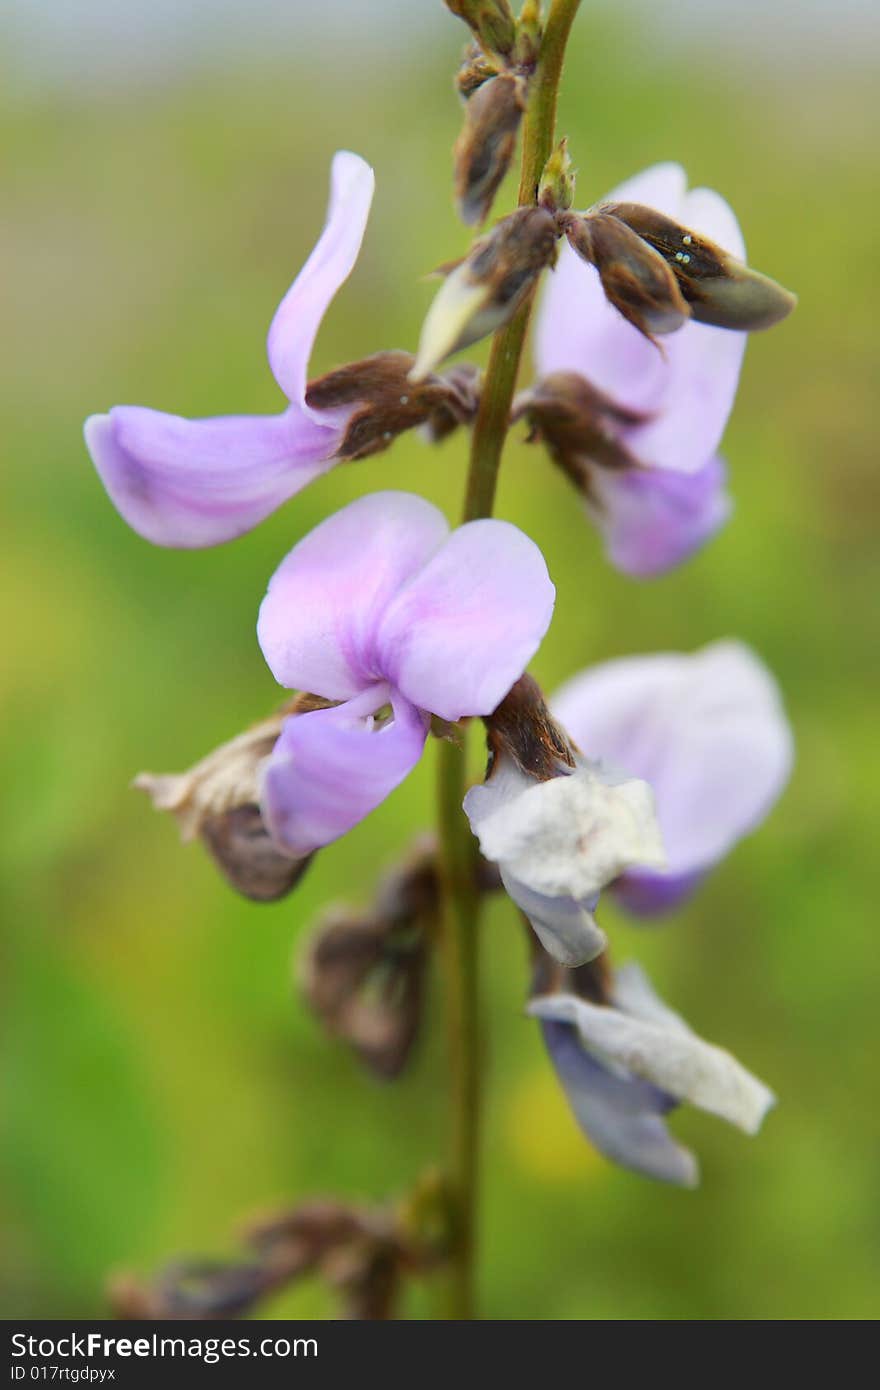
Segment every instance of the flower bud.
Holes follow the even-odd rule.
[[[662,256],[674,273],[694,320],[714,326],[741,331],[753,331],[771,327],[786,317],[796,307],[796,296],[768,277],[750,268],[708,239],[648,207],[631,203],[601,205],[597,212],[612,216],[622,222]]]
[[[124,1273],[109,1281],[108,1297],[115,1316],[128,1320],[215,1320],[237,1318],[247,1313],[282,1281],[259,1263],[227,1263],[201,1260],[181,1262],[170,1265],[151,1282],[144,1283]]]
[[[547,161],[538,187],[538,204],[553,213],[567,211],[571,206],[574,197],[575,179],[567,146],[567,138],[563,138],[559,143]]]
[[[400,433],[413,428],[426,427],[431,439],[440,439],[474,418],[478,402],[472,391],[473,378],[460,369],[447,377],[430,375],[414,386],[409,375],[414,363],[413,355],[399,351],[380,353],[343,367],[309,383],[306,393],[306,401],[313,409],[340,410],[353,406],[337,456],[348,461],[359,460],[383,451]]]
[[[673,272],[660,253],[616,217],[597,213],[586,217],[571,217],[566,224],[566,238],[579,256],[596,267],[608,300],[631,323],[648,338],[673,332],[688,320],[690,311]]]
[[[446,0],[447,8],[466,23],[486,51],[506,57],[512,53],[516,36],[516,28],[514,18],[507,0]]]
[[[482,222],[489,213],[495,195],[508,169],[515,148],[517,131],[525,108],[525,84],[521,78],[505,73],[486,80],[466,102],[464,126],[454,148],[454,189],[459,216],[468,226]]]
[[[423,325],[416,362],[409,376],[411,382],[421,382],[449,355],[476,342],[494,332],[510,319],[533,288],[539,273],[554,260],[557,235],[555,219],[547,210],[539,208],[521,208],[497,224],[491,233],[474,244],[469,254],[447,277],[429,310]]]
[[[179,822],[184,843],[200,836],[229,884],[243,895],[256,901],[274,901],[290,892],[307,868],[312,856],[293,858],[280,851],[270,836],[260,813],[260,775],[264,762],[273,749],[286,718],[324,703],[308,695],[296,701],[214,750],[186,772],[179,774],[140,774],[132,785],[149,794],[156,809],[171,811]]]

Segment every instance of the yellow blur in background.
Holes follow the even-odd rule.
[[[155,550],[130,532],[109,505],[81,443],[82,418],[120,402],[142,403],[188,415],[274,411],[281,405],[263,351],[269,319],[321,228],[331,153],[350,146],[376,166],[377,196],[362,258],[324,323],[312,373],[383,348],[413,348],[434,287],[420,277],[469,245],[451,210],[449,152],[460,118],[450,81],[464,33],[451,17],[400,32],[390,10],[368,42],[328,3],[326,27],[251,39],[246,56],[117,83],[3,83],[0,125],[5,157],[0,254],[7,286],[0,351],[4,389],[2,590],[6,598],[1,671],[4,1085],[0,1309],[4,1316],[96,1316],[110,1270],[149,1271],[175,1254],[231,1254],[236,1226],[252,1211],[318,1193],[393,1197],[443,1152],[445,1061],[436,981],[421,1046],[403,1079],[389,1087],[372,1080],[308,1016],[292,983],[294,950],[327,900],[368,900],[377,874],[432,817],[432,759],[346,840],[323,852],[293,897],[275,906],[250,905],[227,891],[199,846],[181,848],[173,825],[127,787],[138,770],[179,770],[271,708],[279,696],[255,643],[255,611],[281,556],[322,517],[368,490],[402,486],[457,513],[466,464],[463,436],[431,451],[413,436],[376,460],[337,468],[240,542],[201,554]],[[495,1318],[675,1319],[864,1318],[876,1314],[880,1189],[877,1089],[876,848],[868,801],[878,782],[876,356],[878,195],[865,70],[814,60],[783,70],[756,52],[656,44],[631,8],[615,21],[585,5],[575,28],[560,108],[584,207],[632,172],[669,157],[728,198],[744,226],[751,262],[799,292],[798,314],[748,347],[738,403],[725,440],[737,513],[722,534],[680,572],[642,585],[611,572],[573,494],[541,454],[513,435],[501,479],[498,510],[539,542],[558,588],[556,620],[532,669],[547,690],[589,663],[630,652],[688,650],[728,634],[751,642],[781,680],[798,745],[796,774],[779,807],[666,926],[637,929],[602,906],[616,960],[638,956],[672,1006],[774,1087],[780,1102],[755,1140],[691,1111],[670,1122],[702,1160],[700,1190],[673,1191],[610,1167],[579,1136],[522,1006],[528,968],[513,907],[493,902],[483,931],[488,1047],[481,1280],[482,1313]],[[328,1315],[333,1305],[309,1286],[270,1305],[265,1312]]]

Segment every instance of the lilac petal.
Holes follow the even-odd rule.
[[[526,916],[545,950],[557,961],[569,968],[578,966],[596,958],[607,946],[607,938],[596,922],[592,914],[597,904],[598,895],[579,900],[571,896],[542,894],[529,888],[501,866],[500,875],[503,886],[509,896]]]
[[[270,366],[277,382],[290,401],[300,406],[317,421],[321,414],[304,405],[308,362],[320,323],[333,297],[349,275],[357,259],[369,214],[375,183],[373,171],[359,156],[343,150],[335,155],[332,163],[330,200],[325,226],[309,258],[278,307],[269,330],[267,348]]]
[[[691,322],[665,338],[659,350],[608,303],[594,267],[586,266],[566,243],[562,249],[556,271],[548,278],[536,324],[535,357],[540,377],[555,371],[577,371],[622,406],[651,416],[648,422],[622,429],[621,441],[645,466],[689,473],[699,471],[718,448],[734,400],[747,335]],[[712,238],[738,258],[745,252],[735,215],[718,195],[701,188],[685,194],[683,173],[678,165],[658,165],[629,180],[609,195],[609,200],[642,202]]]
[[[478,520],[460,527],[394,597],[383,619],[376,639],[382,671],[413,703],[447,720],[491,713],[528,665],[548,627],[556,593],[539,548],[512,524],[496,520]]]
[[[713,536],[727,520],[733,507],[725,489],[726,469],[722,459],[714,458],[696,473],[678,473],[656,470],[613,472],[596,468],[592,470],[591,487],[594,503],[589,509],[604,538],[609,559],[619,571],[640,578],[661,574],[683,562]]]
[[[295,408],[271,417],[233,416],[191,420],[138,406],[117,406],[107,415],[93,415],[85,423],[85,442],[111,500],[133,530],[155,544],[188,549],[219,544],[246,532],[332,465],[337,436],[334,431],[319,427]]]
[[[694,881],[763,820],[787,783],[793,756],[792,737],[776,683],[767,669],[746,645],[724,640],[691,655],[661,654],[613,661],[589,670],[563,686],[552,703],[554,712],[584,751],[647,781],[652,786],[671,878],[694,875]]]
[[[288,553],[273,576],[260,610],[257,635],[266,661],[281,686],[306,690],[329,699],[346,699],[388,674],[377,665],[375,632],[392,597],[411,575],[419,570],[448,537],[448,525],[438,509],[415,495],[399,492],[383,492],[362,497],[323,522]]]
[[[553,1064],[578,1124],[597,1149],[613,1162],[648,1177],[687,1187],[697,1186],[698,1168],[694,1155],[674,1141],[668,1132],[663,1118],[675,1104],[672,1098],[651,1083],[631,1076],[613,1074],[583,1047],[573,1026],[562,1022],[542,1021],[542,1034]]]
[[[427,733],[426,721],[419,711],[384,685],[377,685],[349,704],[289,717],[268,761],[263,778],[262,811],[272,837],[286,853],[303,856],[339,838],[385,800],[419,761]],[[393,721],[377,729],[369,716],[389,700],[393,706]]]
[[[624,873],[612,884],[612,891],[623,908],[635,916],[651,918],[667,914],[685,902],[698,888],[704,877],[704,873],[665,874],[654,871],[631,870]]]

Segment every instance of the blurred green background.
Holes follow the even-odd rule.
[[[202,68],[112,84],[2,84],[0,130],[6,152],[0,245],[5,281],[3,527],[2,797],[4,1098],[0,1309],[5,1317],[97,1315],[108,1270],[151,1270],[175,1253],[231,1253],[237,1222],[257,1209],[316,1193],[398,1194],[442,1150],[444,1045],[436,982],[423,1043],[404,1079],[382,1087],[321,1033],[292,987],[292,954],[327,899],[367,900],[378,872],[432,816],[432,757],[366,824],[322,854],[294,897],[275,906],[253,906],[228,892],[199,846],[180,848],[175,827],[127,787],[138,769],[179,770],[273,706],[279,696],[254,640],[256,606],[279,557],[323,516],[369,489],[409,487],[456,514],[464,476],[464,439],[431,451],[411,437],[375,461],[337,469],[240,542],[200,554],[155,550],[127,530],[106,499],[80,442],[83,416],[125,400],[194,415],[279,408],[264,356],[265,327],[323,221],[329,156],[351,146],[376,165],[378,192],[362,258],[322,328],[312,372],[385,347],[413,347],[433,288],[419,277],[468,246],[450,205],[448,153],[460,120],[450,85],[462,34],[452,18],[405,34],[353,40],[329,3],[326,30]],[[757,648],[782,682],[799,747],[796,774],[779,808],[666,928],[636,930],[603,906],[616,958],[639,957],[671,1004],[775,1087],[781,1102],[754,1141],[695,1111],[672,1120],[703,1163],[698,1192],[670,1190],[614,1169],[587,1147],[569,1116],[522,1003],[527,968],[514,910],[497,901],[485,920],[485,995],[490,1043],[480,1284],[485,1316],[533,1319],[843,1319],[876,1315],[880,1232],[880,1136],[877,1115],[876,835],[867,800],[878,779],[876,363],[878,197],[868,71],[817,60],[784,67],[755,52],[661,44],[628,13],[612,21],[586,4],[576,26],[559,115],[580,169],[581,206],[649,162],[672,157],[730,198],[744,226],[753,262],[800,292],[800,310],[784,327],[752,341],[726,446],[738,512],[723,534],[680,573],[642,585],[611,573],[573,495],[538,452],[510,443],[498,509],[538,540],[558,587],[557,617],[533,669],[547,689],[594,660],[739,635]],[[266,1311],[332,1315],[325,1293],[307,1286]]]

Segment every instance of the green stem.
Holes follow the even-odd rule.
[[[450,1148],[448,1163],[451,1237],[448,1315],[457,1320],[475,1316],[474,1284],[481,1100],[482,1046],[479,1009],[478,894],[476,887],[476,846],[460,808],[467,784],[465,754],[454,743],[440,742],[438,764],[439,832],[445,891],[445,915],[442,939],[446,971],[446,1008],[449,1043],[450,1087]],[[531,307],[530,298],[506,327],[495,335],[483,384],[480,407],[473,433],[463,519],[467,521],[492,515],[497,478]],[[553,150],[558,89],[566,43],[580,0],[553,0],[545,27],[538,62],[531,84],[524,131],[519,206],[534,204],[544,164]]]
[[[533,297],[531,295],[506,327],[495,334],[482,387],[480,407],[473,431],[469,473],[463,516],[466,521],[492,515],[497,479],[522,352],[531,314]],[[530,85],[529,101],[525,119],[518,204],[526,207],[535,203],[541,175],[554,145],[558,89],[567,40],[580,0],[554,0],[546,23],[537,66]]]

